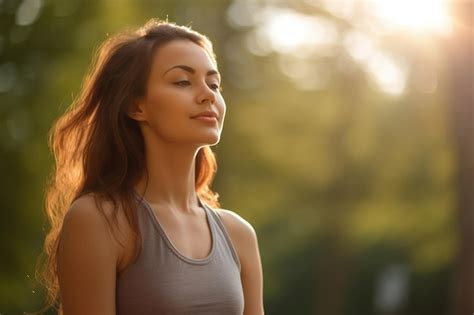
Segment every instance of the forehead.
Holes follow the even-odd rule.
[[[214,61],[209,55],[205,49],[191,41],[187,40],[175,40],[161,46],[153,55],[152,67],[152,71],[158,74],[163,74],[166,70],[175,65],[182,64],[187,65],[199,71],[206,72],[212,69],[217,69],[217,66]],[[173,70],[177,72],[181,70]]]

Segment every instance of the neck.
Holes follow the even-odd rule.
[[[146,163],[148,174],[143,174],[135,190],[147,200],[151,204],[157,207],[165,207],[186,214],[194,214],[199,206],[195,186],[195,158],[199,149],[189,146],[164,145],[162,142],[161,145],[146,145],[147,149],[145,155]]]

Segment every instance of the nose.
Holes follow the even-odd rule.
[[[215,93],[205,82],[200,90],[199,88],[198,103],[200,104],[206,102],[208,102],[212,104],[215,103],[216,97]]]

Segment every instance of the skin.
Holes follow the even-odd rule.
[[[219,90],[220,78],[219,73],[208,75],[209,70],[217,72],[217,65],[204,49],[188,40],[175,40],[163,46],[155,53],[150,75],[147,84],[147,95],[129,108],[128,115],[138,121],[144,138],[146,150],[146,162],[149,173],[147,186],[145,174],[134,189],[147,200],[175,247],[185,256],[197,259],[206,257],[211,249],[211,235],[203,209],[198,205],[194,182],[195,157],[201,147],[219,143],[227,107]],[[58,276],[65,315],[85,314],[102,315],[115,314],[115,283],[117,274],[129,265],[132,255],[131,233],[122,212],[119,211],[118,222],[124,238],[115,240],[103,217],[98,214],[92,195],[85,195],[74,202],[65,216],[59,252]],[[263,300],[263,280],[261,262],[256,232],[252,225],[233,211],[224,209],[216,209],[221,217],[239,257],[241,264],[241,278],[245,302],[244,315],[264,315]],[[212,123],[190,118],[205,110],[211,110],[218,114],[218,122]],[[194,74],[180,68],[169,69],[177,65],[185,65],[194,69]],[[113,212],[110,204],[103,204],[107,216]],[[117,241],[123,241],[126,245],[124,250]]]

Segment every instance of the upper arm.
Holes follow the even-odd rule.
[[[110,315],[115,314],[115,288],[116,266],[118,254],[105,219],[99,212],[92,197],[85,196],[76,200],[71,206],[65,216],[61,232],[61,239],[58,252],[58,275],[61,299],[64,315],[86,314],[97,315]]]
[[[226,221],[226,227],[231,235],[231,237],[237,248],[241,265],[241,278],[244,295],[245,304],[244,311],[244,315],[259,315],[264,314],[263,295],[263,273],[257,235],[255,230],[252,225],[233,211],[222,209],[220,213],[223,213],[223,221]]]

